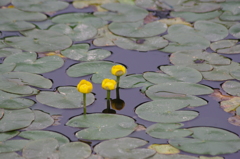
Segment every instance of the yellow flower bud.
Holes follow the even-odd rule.
[[[117,84],[117,82],[115,80],[111,79],[104,79],[102,82],[102,88],[106,90],[114,90],[116,88]]]
[[[92,83],[88,81],[83,79],[84,80],[81,80],[77,86],[77,90],[82,93],[90,93],[92,91],[93,87]]]
[[[124,66],[120,65],[114,65],[111,70],[111,73],[116,76],[121,76],[125,74],[126,72],[126,68]]]

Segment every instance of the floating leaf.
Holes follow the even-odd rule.
[[[158,124],[154,124],[148,127],[146,131],[147,134],[153,137],[163,139],[168,139],[180,137],[185,137],[190,135],[193,133],[189,130],[187,129],[177,129],[183,126],[183,124],[179,123],[156,123]]]
[[[123,88],[129,88],[144,87],[149,87],[147,86],[153,85],[153,84],[149,82],[144,79],[142,74],[131,74],[133,75],[129,75],[122,78],[120,78],[120,87]]]
[[[174,11],[180,12],[178,11],[185,12],[190,12],[201,13],[213,11],[218,9],[222,6],[216,3],[206,3],[194,2],[189,5],[185,4],[187,5],[182,4],[184,5],[180,5],[174,6]]]
[[[0,119],[3,117],[4,113],[4,109],[0,109]]]
[[[76,133],[76,136],[81,139],[96,140],[103,140],[117,138],[126,136],[132,133],[137,125],[133,119],[126,116],[111,114],[86,114],[88,115],[83,115],[75,117],[69,120],[66,125],[69,126],[73,127],[86,128]]]
[[[222,8],[222,10],[226,11],[230,11],[234,14],[233,15],[239,14],[240,12],[240,8],[239,10],[240,3],[236,1],[237,2],[231,1],[233,2],[229,1],[231,2],[226,2],[221,4]]]
[[[180,17],[184,19],[186,21],[190,22],[194,22],[198,20],[207,20],[212,19],[221,15],[222,13],[223,12],[217,10],[215,11],[203,13],[186,12],[172,12],[169,14],[173,17]]]
[[[83,159],[89,157],[91,154],[91,149],[89,145],[85,143],[79,142],[70,142],[72,143],[68,143],[61,146],[58,151],[59,151],[59,157],[62,159],[74,159],[81,158]]]
[[[93,74],[91,78],[91,80],[95,83],[101,83],[103,79],[107,78],[111,79],[115,79],[116,77],[111,74],[111,67],[114,65],[116,65],[116,63],[114,63],[106,61],[96,61],[92,62],[87,62],[76,64],[67,69],[67,75],[71,77],[79,77]]]
[[[196,69],[200,71],[209,71],[213,69],[213,65],[228,65],[232,62],[231,61],[230,59],[215,53],[202,52],[201,50],[192,50],[188,51],[181,51],[173,53],[170,57],[170,59],[171,63],[175,65],[191,67]]]
[[[101,7],[110,11],[113,11],[111,12],[94,12],[94,15],[108,21],[119,22],[133,22],[137,21],[142,20],[148,15],[148,12],[144,9],[138,7],[134,5],[123,4],[119,3],[110,3],[106,4],[103,4]]]
[[[0,142],[2,142],[12,138],[18,135],[19,133],[19,131],[12,131],[8,132],[0,133]]]
[[[176,154],[180,153],[180,151],[172,146],[168,144],[153,144],[151,145],[147,148],[152,149],[157,151],[157,153],[162,154]]]
[[[125,137],[126,138],[115,139],[104,141],[94,147],[94,151],[105,158],[112,158],[125,159],[129,158],[140,159],[144,159],[149,157],[155,154],[155,151],[153,150],[148,149],[144,148],[137,148],[140,147],[147,144],[148,143],[144,140],[139,139],[135,138]]]
[[[186,25],[191,27],[192,25],[189,23],[185,21],[181,18],[177,17],[178,18],[173,18],[165,19],[157,20],[168,25],[169,26],[177,24],[181,24]]]
[[[47,30],[33,30],[25,32],[24,31],[24,35],[27,37],[11,37],[5,38],[5,43],[13,47],[27,51],[44,52],[52,51],[61,50],[65,49],[72,45],[72,41],[68,36],[55,32]]]
[[[0,2],[0,6],[4,6],[12,2],[10,1],[12,0],[1,0]]]
[[[168,155],[161,154],[157,154],[155,155],[151,158],[149,159],[200,159],[198,157],[185,155],[178,154]]]
[[[207,21],[211,21],[219,24],[221,24],[227,28],[229,29],[232,25],[236,24],[236,22],[228,21],[223,21],[218,18],[215,18]]]
[[[193,132],[192,138],[187,138],[171,139],[169,142],[172,146],[186,152],[197,154],[202,154],[215,155],[233,153],[239,150],[240,143],[240,139],[237,135],[225,130],[211,127],[194,127],[196,128],[192,128],[188,129]]]
[[[10,55],[15,54],[22,53],[22,50],[18,49],[10,48],[2,48],[4,49],[0,49],[0,57],[6,57]]]
[[[169,123],[181,122],[191,120],[197,117],[198,115],[198,113],[194,111],[175,111],[181,109],[188,106],[184,103],[179,103],[178,101],[172,100],[167,100],[159,101],[161,100],[156,100],[154,101],[153,101],[142,104],[136,108],[135,112],[138,116],[139,117],[145,120],[154,122]]]
[[[134,22],[126,23],[120,23],[114,22],[109,25],[109,30],[115,34],[122,36],[128,37],[139,38],[143,38],[155,36],[164,33],[167,29],[167,25],[159,21],[155,21],[144,25],[143,22],[144,21],[140,21],[133,23]]]
[[[218,50],[221,54],[222,51],[220,50],[224,49],[229,48],[235,45],[237,45],[235,44],[239,41],[237,40],[222,40],[214,42],[210,45],[210,46],[212,50],[218,52]]]
[[[48,18],[45,15],[41,13],[29,12],[21,11],[17,9],[13,8],[9,8],[7,9],[0,9],[0,18],[1,16],[0,25],[0,30],[3,31],[20,31],[27,30],[35,28],[36,27],[32,24],[24,21],[42,21]]]
[[[12,4],[17,8],[21,10],[32,12],[53,12],[64,9],[64,8],[68,7],[69,4],[66,2],[55,0],[23,0],[12,0]]]
[[[229,29],[229,33],[233,35],[234,37],[239,39],[240,37],[240,24],[238,23],[234,25]]]
[[[92,26],[96,28],[100,28],[107,24],[107,22],[91,14],[87,13],[67,13],[65,14],[61,14],[56,16],[52,18],[52,22],[56,23],[60,23],[71,24],[75,25],[80,23],[81,24],[86,24]]]
[[[71,26],[64,24],[57,24],[50,27],[49,30],[64,34],[65,35],[69,36],[73,41],[82,41],[86,40],[91,39],[97,34],[97,29],[95,27],[85,24],[80,24],[73,26],[69,27]]]
[[[58,156],[57,149],[59,145],[57,140],[52,138],[50,138],[46,139],[36,140],[31,142],[26,146],[23,149],[22,153],[23,157],[30,159],[34,159],[53,158],[58,158]]]
[[[34,52],[24,52],[22,53],[16,54],[9,56],[5,59],[3,63],[6,64],[16,64],[16,66],[14,69],[14,71],[26,72],[40,74],[50,72],[55,70],[63,66],[64,62],[63,59],[58,56],[48,56],[40,58],[37,59],[37,54]]]
[[[69,58],[74,60],[85,61],[91,61],[104,60],[102,59],[106,58],[111,55],[111,52],[107,50],[101,49],[95,49],[89,50],[89,44],[75,44],[65,50],[61,51],[61,54]]]
[[[22,131],[19,135],[20,137],[31,140],[40,140],[50,138],[56,139],[57,140],[59,145],[61,145],[69,143],[69,139],[63,135],[59,133],[51,131],[35,130],[31,130],[33,131]]]
[[[220,103],[221,107],[225,110],[224,111],[228,112],[235,111],[240,105],[240,97],[234,97],[228,100],[223,101]]]
[[[117,0],[74,0],[73,2],[73,6],[76,8],[82,9],[83,8],[91,6],[96,6],[98,7],[103,4],[118,2]]]
[[[19,151],[23,149],[23,147],[29,143],[29,141],[25,140],[7,140],[9,141],[2,142],[0,145],[0,157],[2,153],[10,152]]]
[[[43,104],[53,107],[61,109],[70,109],[79,108],[83,107],[82,100],[83,97],[81,93],[77,91],[76,87],[58,87],[57,90],[57,92],[45,91],[41,91],[36,97],[37,101]],[[86,97],[86,105],[89,105],[93,103],[95,99],[93,94],[92,93],[88,93]]]
[[[0,153],[0,158],[7,159],[24,159],[24,158],[17,154],[18,153],[12,152],[8,152],[10,153]]]
[[[212,157],[200,156],[199,159],[225,159],[223,157],[215,156],[217,157]]]
[[[30,109],[26,108],[27,109],[11,110],[4,110],[4,115],[2,119],[0,119],[0,132],[5,132],[20,129],[29,126],[34,119],[34,114]]]
[[[240,14],[238,14],[234,15],[231,11],[225,11],[220,17],[221,20],[232,21],[239,21],[240,19]]]
[[[223,83],[222,87],[224,91],[231,95],[236,96],[240,96],[240,92],[239,87],[240,89],[240,83],[236,81],[227,81]]]
[[[54,119],[48,114],[42,111],[38,110],[33,110],[33,112],[35,117],[34,121],[24,130],[31,130],[44,129],[50,126],[54,123]]]
[[[142,38],[144,39],[124,38],[117,38],[114,42],[117,46],[122,48],[125,49],[131,50],[144,51],[156,50],[162,48],[163,48],[168,45],[168,41],[158,36],[154,36],[156,37]]]
[[[13,71],[15,67],[15,64],[0,64],[0,73],[4,73]]]

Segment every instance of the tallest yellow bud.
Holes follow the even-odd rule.
[[[126,68],[124,66],[120,65],[114,65],[111,70],[111,73],[116,76],[121,76],[125,74],[126,72]]]

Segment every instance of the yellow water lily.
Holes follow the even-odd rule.
[[[84,80],[81,80],[77,86],[77,90],[82,93],[90,93],[92,91],[93,87],[92,83],[88,81],[83,79]]]
[[[116,76],[121,76],[125,74],[126,72],[126,68],[122,65],[114,65],[111,70],[111,73]]]
[[[117,83],[115,80],[111,79],[104,79],[102,82],[102,88],[106,90],[112,90],[116,89]]]

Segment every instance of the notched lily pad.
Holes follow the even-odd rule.
[[[61,51],[61,54],[71,59],[81,61],[91,61],[104,60],[102,59],[106,58],[111,55],[111,52],[107,50],[101,49],[95,49],[89,50],[89,44],[75,44],[65,50]]]
[[[36,97],[37,101],[43,104],[53,107],[61,109],[70,109],[79,108],[83,107],[82,100],[83,102],[83,97],[82,93],[78,92],[76,88],[77,87],[58,87],[57,90],[57,92],[45,91],[41,91]],[[88,105],[92,104],[95,100],[94,96],[92,93],[88,93],[86,97],[86,105]]]
[[[135,138],[126,137],[124,138],[114,139],[106,141],[104,141],[94,147],[94,151],[105,158],[113,158],[124,159],[129,158],[144,159],[149,157],[155,154],[157,152],[154,150],[152,150],[144,148],[137,148],[147,144],[147,141]]]
[[[231,95],[236,96],[240,96],[240,83],[236,81],[227,81],[223,83],[222,87],[224,91]]]

